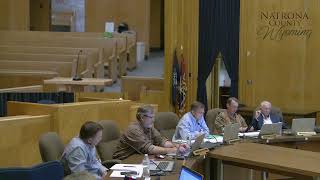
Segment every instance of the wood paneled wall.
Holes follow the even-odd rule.
[[[318,103],[320,96],[318,92],[320,88],[320,76],[318,68],[320,64],[318,58],[320,55],[319,47],[320,33],[320,1],[316,0],[241,0],[240,52],[240,69],[239,92],[240,100],[245,104],[249,106],[256,106],[263,100],[269,100],[276,106],[287,109],[296,110],[320,110],[320,103]],[[310,38],[299,36],[285,36],[281,39],[272,40],[269,35],[264,39],[258,36],[257,32],[270,21],[261,16],[261,12],[306,12],[310,19],[299,20],[296,26],[289,25],[283,29],[311,29],[312,31]],[[285,23],[293,19],[280,16],[275,21],[281,21]],[[280,26],[269,26],[269,28],[275,28],[273,39]]]
[[[145,42],[145,51],[146,55],[149,55],[149,44],[150,22],[150,0],[85,0],[85,31],[90,32],[104,32],[105,28],[105,22],[110,21],[115,23],[115,28],[122,22],[126,22],[131,30],[137,31],[137,41],[141,41]]]
[[[29,0],[30,2],[30,30],[35,31],[48,31],[50,30],[51,20],[51,0]]]
[[[138,101],[140,98],[140,93],[142,92],[142,88],[146,88],[146,90],[154,90],[163,91],[164,86],[164,82],[165,83],[163,78],[144,77],[134,76],[122,76],[121,80],[121,92],[124,94],[128,94],[128,99],[135,101]]]
[[[49,131],[50,131],[50,116],[46,115],[40,116],[26,116],[4,117],[0,117],[0,154],[1,152],[0,161],[0,167],[10,167],[31,166],[37,164],[41,162],[41,158],[38,146],[38,140],[41,135]]]
[[[188,68],[188,72],[191,75],[187,77],[188,82],[187,105],[187,111],[189,108],[189,106],[192,101],[196,100],[197,86],[198,60],[198,35],[199,13],[199,0],[165,0],[165,58],[164,79],[165,77],[164,85],[166,106],[172,109],[171,104],[171,97],[172,75],[172,66],[174,54],[174,49],[177,47],[179,59],[182,52],[185,58]],[[183,46],[183,50],[181,50],[181,46]]]
[[[160,48],[161,44],[161,17],[162,13],[161,15],[162,2],[160,2],[165,0],[151,0],[150,3],[150,42],[150,48]]]
[[[117,124],[121,130],[126,129],[130,122],[136,120],[135,115],[137,108],[143,103],[136,103],[128,100],[110,101],[104,101],[103,99],[100,101],[95,101],[81,102],[61,104],[49,105],[38,104],[34,103],[14,102],[8,102],[8,116],[23,115],[32,115],[47,114],[51,116],[50,125],[50,130],[58,133],[64,143],[68,143],[72,137],[76,136],[79,132],[81,126],[84,122],[89,121],[110,120],[114,120]],[[158,111],[158,105],[153,105],[157,113]]]
[[[29,18],[30,20],[29,11],[29,0],[0,0],[0,30],[29,30]]]

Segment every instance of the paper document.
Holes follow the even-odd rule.
[[[114,31],[114,23],[112,22],[106,22],[105,25],[105,32],[108,32],[113,33]]]
[[[239,136],[242,137],[258,137],[260,132],[248,132],[244,133],[239,133]]]
[[[113,170],[113,172],[111,173],[110,177],[126,177],[123,175],[121,175],[121,171],[122,172],[134,171],[137,172],[137,175],[134,176],[138,178],[142,177],[143,169],[143,168],[142,164],[116,164],[109,169]]]
[[[223,141],[223,136],[217,135],[209,135],[208,137],[204,139],[204,142],[217,143],[222,143]]]

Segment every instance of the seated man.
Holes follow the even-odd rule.
[[[61,157],[61,161],[65,168],[71,171],[71,173],[86,171],[95,176],[97,180],[103,179],[103,178],[107,173],[107,168],[105,168],[97,158],[96,154],[96,150],[95,146],[101,141],[102,137],[102,131],[103,127],[97,123],[89,121],[82,125],[79,136],[72,139],[65,149]]]
[[[204,112],[204,106],[202,103],[195,101],[197,102],[192,103],[191,106],[191,111],[187,113],[182,117],[177,126],[176,129],[174,136],[173,135],[173,140],[180,139],[186,140],[190,139],[194,139],[198,136],[202,134],[210,135],[209,134],[209,129],[207,126],[203,116]]]
[[[264,123],[265,124],[269,124],[283,122],[283,118],[278,115],[279,114],[271,113],[271,103],[267,101],[262,101],[264,102],[261,102],[259,110],[258,109],[255,113],[255,116],[253,120],[252,121],[252,126],[254,129],[255,130],[260,130]],[[285,128],[285,124],[283,123],[283,128]]]
[[[247,125],[244,119],[241,115],[236,113],[238,106],[239,103],[237,99],[233,97],[229,97],[231,98],[228,98],[226,106],[228,106],[227,107],[226,111],[220,112],[217,116],[215,122],[215,129],[217,132],[218,133],[223,133],[224,131],[224,127],[227,125],[235,123],[240,123],[240,127],[239,131],[241,132],[245,132],[247,129]]]
[[[145,105],[138,108],[136,116],[137,119],[138,120],[129,125],[128,129],[121,135],[117,149],[113,156],[114,159],[124,159],[135,153],[152,154],[158,154],[177,153],[177,147],[179,147],[179,151],[183,152],[188,148],[184,145],[180,146],[169,141],[165,138],[161,136],[159,132],[153,127],[154,119],[154,110],[152,106],[148,105]]]

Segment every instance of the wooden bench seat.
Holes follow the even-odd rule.
[[[35,54],[43,54],[50,55],[54,54],[59,55],[73,55],[76,59],[81,49],[82,52],[80,57],[82,62],[83,60],[83,55],[87,56],[87,60],[91,62],[92,70],[93,68],[94,77],[99,78],[104,78],[104,66],[102,61],[102,57],[99,56],[99,49],[97,48],[79,48],[57,47],[50,47],[28,46],[12,46],[0,45],[0,53],[14,53]],[[91,64],[86,64],[89,65]]]
[[[0,69],[0,75],[11,75],[15,76],[13,75],[19,76],[17,75],[22,76],[37,76],[46,75],[54,77],[60,75],[56,72],[52,71],[34,70],[20,70],[4,69]]]
[[[53,78],[59,76],[58,72],[41,70],[31,70],[11,69],[0,69],[0,89],[7,88],[11,88],[23,86],[32,86],[38,84],[43,84],[44,80]]]
[[[0,60],[4,60],[8,61],[10,60],[17,61],[15,60],[22,61],[27,61],[48,62],[69,62],[74,63],[76,68],[77,59],[77,55],[67,55],[47,54],[35,54],[15,53],[4,53],[0,52]],[[92,61],[88,60],[86,55],[81,55],[79,56],[78,67],[78,72],[81,73],[86,72],[85,77],[93,77],[93,70]],[[64,75],[62,76],[67,77],[69,76]],[[35,70],[39,70],[37,69],[32,69]]]
[[[0,93],[17,92],[43,92],[43,85],[34,85],[32,86],[26,86],[20,87],[8,88],[0,89]]]
[[[109,66],[112,65],[110,69],[109,67],[108,77],[116,81],[118,76],[118,72],[116,67],[118,67],[117,62],[117,57],[118,59],[117,52],[116,39],[93,38],[82,38],[74,37],[64,38],[58,37],[56,38],[48,37],[45,39],[34,39],[30,38],[20,39],[13,39],[15,40],[5,39],[0,41],[0,45],[13,46],[11,45],[28,46],[34,46],[57,47],[61,47],[84,48],[99,48],[99,53],[103,62],[110,62]],[[1,32],[0,35],[1,37]]]
[[[73,62],[62,62],[42,61],[30,61],[10,60],[0,60],[0,69],[9,70],[21,70],[40,71],[38,70],[45,71],[49,71],[56,72],[62,77],[73,77],[75,74],[75,66]],[[89,74],[86,72],[82,72],[83,77],[84,77]]]
[[[126,70],[128,66],[127,61],[131,62],[131,58],[135,62],[135,48],[130,47],[135,47],[136,37],[136,33],[125,33],[118,35],[115,32],[113,38],[107,38],[103,37],[103,33],[79,32],[54,32],[32,31],[0,31],[0,38],[4,42],[0,42],[0,44],[15,45],[19,44],[28,45],[36,45],[34,44],[45,46],[46,42],[50,42],[49,46],[60,46],[59,44],[63,43],[62,47],[63,46],[74,47],[80,47],[79,39],[82,39],[82,41],[88,41],[86,44],[86,47],[97,47],[96,45],[100,43],[98,42],[95,46],[91,46],[94,44],[89,43],[89,41],[103,41],[107,41],[112,44],[112,47],[115,47],[114,55],[117,59],[120,65],[121,66],[117,66],[119,71],[119,77],[122,75],[126,75]],[[110,60],[112,55],[108,54],[104,52],[104,57],[105,62]],[[104,45],[101,46],[101,42],[98,48],[103,48],[105,51],[108,46]],[[117,80],[113,78],[114,74],[108,76],[115,80]],[[132,53],[129,58],[127,52]],[[130,63],[128,64],[134,64],[130,66],[135,66],[136,63]],[[71,44],[67,42],[65,41],[71,41]],[[134,49],[129,51],[128,48]],[[117,43],[116,47],[114,43]],[[113,67],[108,69],[114,69]]]

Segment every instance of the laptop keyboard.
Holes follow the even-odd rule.
[[[213,149],[221,145],[221,143],[212,143],[207,141],[207,142],[202,143],[200,147],[203,148]]]
[[[170,162],[162,161],[158,164],[158,165],[157,169],[161,169],[164,170],[168,167],[169,163]]]

